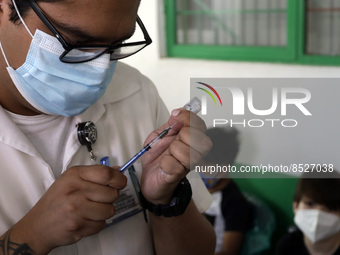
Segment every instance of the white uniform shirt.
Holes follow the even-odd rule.
[[[63,171],[74,165],[90,165],[91,163],[87,148],[79,144],[75,125],[80,122],[91,121],[95,123],[98,134],[97,140],[93,147],[94,152],[98,158],[109,156],[112,165],[121,165],[142,148],[143,143],[150,132],[167,122],[169,115],[164,104],[159,97],[155,88],[149,80],[134,69],[124,64],[119,63],[113,79],[104,96],[84,113],[78,116],[72,117],[69,125],[70,133],[59,139],[65,139],[65,150],[62,159]],[[42,196],[55,180],[52,169],[45,161],[30,141],[12,120],[6,111],[0,107],[0,163],[0,235],[6,231],[26,214]],[[129,254],[148,255],[153,254],[152,238],[149,225],[145,223],[142,212],[134,216],[105,229],[97,235],[85,238],[76,244],[65,247],[60,247],[52,251],[52,255],[110,255]],[[210,206],[211,198],[199,176],[190,172],[189,177],[193,190],[193,198],[198,209],[202,212]],[[140,175],[141,168],[136,168]],[[46,136],[46,142],[51,141]]]

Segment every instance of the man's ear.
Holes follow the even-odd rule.
[[[293,202],[293,210],[294,214],[296,214],[298,207],[298,202]]]
[[[10,10],[10,8],[7,0],[0,0],[0,25],[6,24],[6,23],[9,19],[9,15],[8,17]]]
[[[4,1],[2,0],[0,0],[0,25],[2,20],[2,19],[4,12]]]
[[[5,11],[5,4],[4,0],[0,0],[0,21],[1,23],[1,19]]]

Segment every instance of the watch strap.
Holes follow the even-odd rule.
[[[166,205],[162,204],[158,204],[156,205],[146,200],[141,191],[140,192],[140,201],[143,208],[148,210],[154,214],[158,216],[171,217],[175,217],[183,214],[191,200],[192,194],[191,186],[187,178],[183,178],[178,185],[173,193],[173,197],[170,203]]]

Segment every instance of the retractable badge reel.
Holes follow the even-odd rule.
[[[85,122],[79,123],[77,125],[77,131],[78,139],[81,144],[86,146],[90,155],[90,157],[91,161],[95,162],[97,159],[93,152],[92,145],[96,142],[97,138],[97,131],[96,127],[94,123],[90,121]]]

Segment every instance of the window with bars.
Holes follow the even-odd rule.
[[[229,60],[270,61],[316,64],[323,64],[340,65],[340,0],[165,0],[167,32],[167,48],[169,57],[182,57]]]
[[[340,56],[340,0],[308,0],[306,7],[306,53],[310,55]]]

